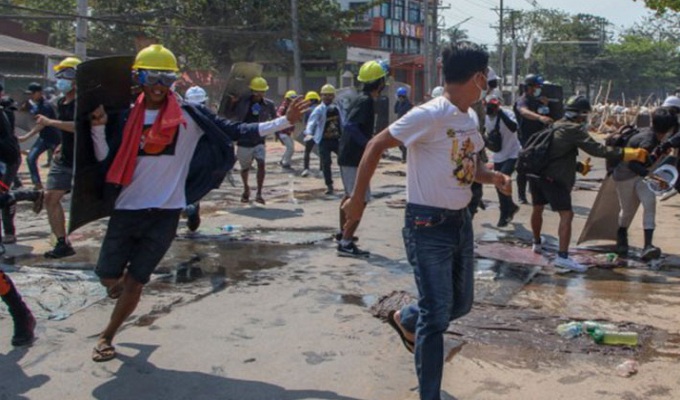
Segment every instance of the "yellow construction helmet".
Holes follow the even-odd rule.
[[[305,98],[306,101],[314,100],[319,101],[321,100],[319,95],[317,92],[313,91],[310,91],[306,93]]]
[[[290,90],[286,92],[284,98],[289,99],[291,99],[297,96],[297,92],[294,90]]]
[[[320,91],[321,94],[331,94],[335,95],[336,94],[336,90],[334,86],[330,84],[327,84],[323,85]]]
[[[176,58],[172,52],[160,44],[153,44],[141,50],[137,55],[132,69],[157,70],[172,71],[177,72],[179,70]]]
[[[75,57],[67,57],[58,64],[53,67],[53,71],[58,72],[62,70],[67,68],[71,68],[75,69],[81,62],[81,60]]]
[[[261,92],[266,92],[269,88],[267,81],[262,77],[254,77],[251,81],[249,87],[251,90]]]
[[[376,61],[368,61],[363,64],[360,68],[358,76],[358,81],[364,83],[372,82],[377,80],[386,76],[386,70]]]

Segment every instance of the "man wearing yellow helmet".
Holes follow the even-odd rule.
[[[179,102],[170,88],[176,79],[177,65],[175,56],[161,45],[152,45],[138,52],[133,68],[137,82],[141,85],[142,91],[131,109],[112,124],[106,124],[108,117],[103,107],[99,107],[91,114],[92,134],[95,157],[107,168],[106,183],[110,189],[117,189],[114,206],[95,270],[110,297],[118,299],[107,326],[100,335],[92,354],[93,361],[108,361],[116,356],[112,342],[119,328],[137,307],[143,287],[175,238],[181,210],[187,205],[197,201],[222,182],[226,173],[235,162],[232,140],[255,137],[259,138],[288,127],[300,120],[307,104],[302,101],[293,102],[286,115],[269,122],[256,124],[234,123],[218,117],[204,106]]]
[[[325,195],[332,195],[334,191],[331,168],[332,162],[331,153],[338,153],[339,139],[342,132],[342,121],[340,109],[334,103],[336,89],[330,84],[326,84],[320,90],[322,101],[312,112],[307,122],[306,127],[304,132],[307,137],[311,136],[314,142],[318,145],[321,164],[325,182],[327,189]]]
[[[361,94],[353,100],[347,111],[347,124],[345,130],[340,138],[338,162],[345,193],[340,205],[340,233],[336,236],[339,240],[337,250],[338,256],[357,257],[369,257],[371,253],[359,249],[354,242],[354,234],[360,223],[360,219],[354,220],[351,224],[347,224],[346,215],[342,208],[346,201],[352,196],[356,179],[359,164],[367,143],[373,136],[375,132],[375,110],[374,105],[375,101],[380,95],[385,86],[385,81],[387,72],[378,61],[368,61],[362,65],[359,72],[358,79],[363,85]],[[370,200],[370,190],[367,190],[364,199],[364,205]]]
[[[276,136],[286,148],[279,163],[283,169],[291,169],[292,157],[294,153],[294,143],[291,136],[294,131],[295,127],[291,127],[276,133]],[[277,110],[277,116],[283,116],[292,102],[297,96],[296,91],[290,90],[285,93],[284,99]]]
[[[256,77],[251,80],[249,87],[252,94],[237,99],[226,112],[226,117],[230,120],[249,123],[265,122],[276,118],[276,105],[264,96],[269,87],[267,81],[262,77]],[[248,137],[237,140],[237,156],[241,169],[241,176],[244,188],[240,201],[247,204],[250,200],[250,188],[248,182],[248,176],[254,159],[257,165],[257,192],[255,202],[262,204],[266,204],[262,195],[262,190],[265,177],[265,160],[266,154],[264,137],[257,138]]]
[[[63,95],[57,102],[57,116],[53,119],[43,116],[39,116],[36,121],[39,125],[57,128],[61,133],[60,152],[53,161],[48,174],[45,196],[45,205],[52,233],[56,236],[57,242],[52,250],[45,253],[46,258],[60,258],[70,256],[75,254],[66,234],[66,226],[64,212],[61,201],[65,194],[71,190],[71,184],[73,177],[73,167],[75,143],[74,139],[75,125],[75,105],[76,89],[75,84],[76,70],[81,61],[74,57],[68,57],[54,67],[55,75],[57,79],[57,87]]]
[[[308,135],[304,137],[304,144],[305,146],[303,158],[303,170],[300,176],[305,177],[309,176],[310,172],[310,162],[311,154],[316,144],[313,140],[311,136]],[[313,111],[319,104],[321,100],[319,94],[315,91],[308,91],[305,96],[305,100],[310,101],[310,108],[304,117],[304,122],[306,126]],[[321,168],[321,162],[320,164],[320,170]]]

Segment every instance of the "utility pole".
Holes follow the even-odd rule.
[[[517,49],[516,26],[516,21],[515,17],[516,15],[516,11],[511,11],[511,25],[512,31],[511,35],[512,41],[512,80],[513,84],[512,89],[512,101],[514,105],[516,94],[518,89],[517,76]]]
[[[424,0],[423,3],[424,28],[423,31],[424,38],[423,43],[422,50],[424,61],[424,69],[423,90],[424,94],[430,93],[431,89],[431,80],[430,75],[431,71],[430,66],[430,53],[429,48],[430,34],[430,30],[429,23],[430,25],[429,12],[429,4],[430,0]]]
[[[437,62],[439,43],[438,37],[439,33],[438,24],[438,16],[439,0],[434,0],[434,6],[432,11],[433,19],[433,25],[432,29],[433,35],[433,42],[431,54],[431,57],[429,61],[430,67],[430,80],[429,84],[430,88],[432,88],[438,85],[437,78]]]
[[[86,49],[88,29],[87,28],[87,19],[86,19],[88,11],[88,4],[87,0],[77,0],[77,13],[79,16],[77,19],[76,34],[75,53],[77,57],[84,61],[87,55]]]
[[[499,58],[499,72],[498,76],[500,77],[500,88],[502,92],[504,84],[505,79],[504,70],[504,35],[504,1],[500,0],[500,8],[499,13],[500,13],[499,36],[499,46],[498,50]]]
[[[294,76],[293,87],[299,92],[303,92],[302,81],[302,72],[300,51],[299,42],[299,29],[298,8],[298,4],[297,0],[291,0],[291,9],[292,31],[293,50],[294,66]]]

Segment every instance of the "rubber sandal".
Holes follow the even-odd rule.
[[[244,192],[241,197],[240,201],[243,203],[248,203],[250,201],[249,198],[249,193],[245,192]]]
[[[92,357],[92,361],[97,362],[104,362],[112,360],[116,357],[115,347],[104,343],[98,343],[93,349]]]
[[[258,203],[264,205],[266,204],[265,201],[262,196],[257,196],[255,200]]]
[[[413,354],[415,345],[413,342],[406,338],[406,337],[399,325],[396,321],[394,317],[396,313],[396,310],[393,310],[388,313],[387,320],[388,324],[398,333],[401,340],[404,346],[409,352]]]

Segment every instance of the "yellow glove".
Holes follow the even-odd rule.
[[[631,148],[627,147],[623,149],[623,161],[629,162],[630,161],[636,161],[641,163],[645,163],[649,157],[648,151],[642,148]]]
[[[589,156],[584,162],[579,162],[580,166],[579,173],[580,173],[584,176],[585,176],[589,173],[592,168],[591,159]]]

